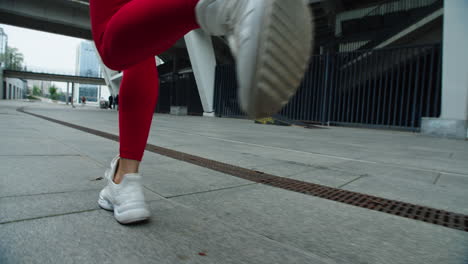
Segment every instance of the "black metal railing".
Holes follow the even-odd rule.
[[[421,117],[436,117],[440,115],[441,74],[441,48],[440,44],[406,47],[316,55],[311,58],[310,66],[297,93],[285,107],[281,110],[280,114],[290,119],[322,124],[393,128],[415,130],[419,130]],[[215,87],[215,111],[218,116],[231,117],[240,117],[244,116],[238,105],[234,67],[231,64],[217,67]]]
[[[426,7],[432,5],[439,0],[388,0],[384,1],[375,8],[365,15],[368,16],[373,16],[384,15],[395,12],[400,12],[409,10],[413,9]]]
[[[386,39],[397,33],[443,6],[443,0],[385,0],[363,15],[353,19],[343,22],[341,33],[335,37],[335,41],[329,43],[330,47],[334,48],[341,52],[348,52],[355,51],[360,49],[364,50],[373,48]],[[347,34],[343,33],[347,30]]]

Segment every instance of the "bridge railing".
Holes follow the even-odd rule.
[[[100,71],[98,72],[94,71],[90,72],[86,72],[85,74],[77,74],[74,70],[61,68],[61,69],[48,68],[46,67],[34,66],[24,65],[26,66],[18,67],[5,67],[4,70],[8,70],[19,71],[37,73],[50,74],[63,75],[81,77],[85,77],[102,78],[102,75]]]

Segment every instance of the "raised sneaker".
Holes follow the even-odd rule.
[[[201,28],[209,34],[217,36],[226,36],[230,47],[235,59],[238,81],[238,96],[241,109],[252,118],[266,117],[278,112],[287,103],[297,90],[308,66],[312,49],[313,35],[312,15],[306,0],[200,0],[196,7],[197,20]]]

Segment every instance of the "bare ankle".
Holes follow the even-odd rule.
[[[121,158],[118,163],[116,172],[113,179],[114,183],[119,184],[123,179],[125,174],[138,173],[140,161],[125,159]]]

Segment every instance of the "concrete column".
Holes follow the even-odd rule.
[[[4,93],[5,91],[4,85],[5,79],[3,77],[3,69],[0,65],[0,100],[4,99],[5,97]]]
[[[66,105],[70,104],[69,103],[69,82],[67,82],[67,86],[66,97]]]
[[[188,52],[191,62],[200,97],[203,107],[205,116],[214,116],[214,111],[213,107],[215,76],[216,60],[212,43],[211,37],[201,30],[199,29],[190,32],[185,37]]]
[[[72,107],[75,108],[74,104],[75,96],[75,91],[74,87],[75,89],[75,85],[73,82],[72,85],[71,92],[72,90],[71,103]]]
[[[424,134],[446,137],[463,139],[467,137],[468,120],[468,54],[467,50],[468,44],[468,34],[466,28],[468,24],[468,0],[446,0],[444,3],[443,50],[441,114],[440,118],[427,118],[423,119],[421,130]]]

